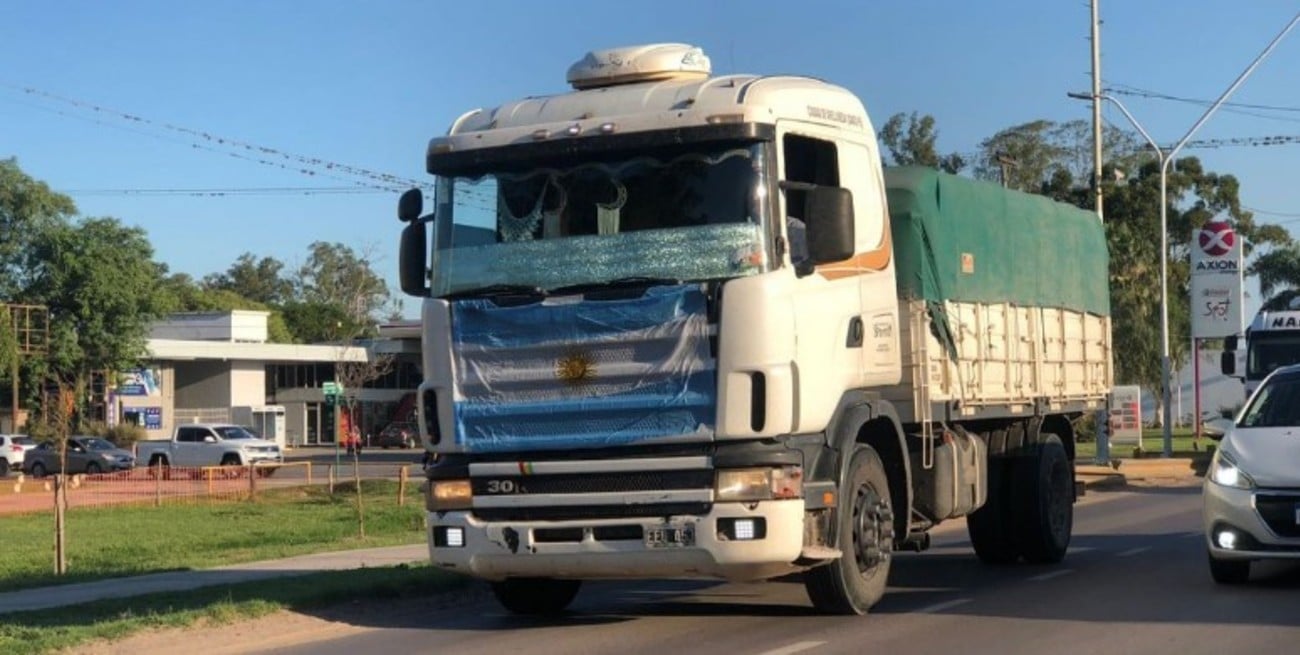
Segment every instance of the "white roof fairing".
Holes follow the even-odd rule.
[[[739,117],[739,122],[773,124],[779,119],[792,119],[831,126],[851,132],[874,133],[861,100],[841,87],[808,77],[731,75],[698,80],[666,80],[602,87],[548,96],[527,98],[468,113],[457,120],[448,136],[433,139],[429,146],[429,155],[524,143],[601,136],[601,126],[612,123],[615,134],[708,125],[710,117]],[[576,125],[577,136],[565,132]]]

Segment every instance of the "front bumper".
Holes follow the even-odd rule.
[[[1203,490],[1203,529],[1207,547],[1214,558],[1224,560],[1300,559],[1300,537],[1279,535],[1261,516],[1257,503],[1261,495],[1275,497],[1281,493],[1265,489],[1248,490],[1225,486],[1206,480]],[[1218,534],[1226,529],[1237,534],[1237,545],[1232,548],[1223,548],[1217,541]],[[1292,510],[1295,526],[1300,527],[1300,499]],[[1300,493],[1295,494],[1299,499]]]
[[[250,452],[244,453],[245,461],[254,464],[283,464],[283,457],[282,453],[276,452]]]
[[[641,518],[556,521],[481,521],[465,511],[426,514],[431,562],[435,565],[489,579],[498,580],[510,577],[606,578],[703,577],[737,580],[755,580],[779,576],[806,568],[796,564],[803,546],[804,500],[798,499],[740,503],[715,503],[706,515]],[[648,546],[644,535],[658,528],[689,525],[693,530],[693,545]],[[766,529],[762,539],[729,540],[721,526],[728,519],[761,519]],[[435,546],[435,531],[448,527],[458,527],[464,530],[463,547]],[[600,540],[595,537],[600,528],[638,528],[642,538]],[[557,542],[538,538],[538,531],[566,530],[582,535],[572,540]]]

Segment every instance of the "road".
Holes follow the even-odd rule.
[[[692,581],[587,584],[567,616],[546,620],[519,618],[504,613],[481,587],[466,597],[330,609],[295,621],[271,620],[261,629],[225,630],[214,637],[230,652],[310,653],[314,655],[383,652],[482,654],[609,653],[625,654],[704,653],[791,655],[798,653],[1131,653],[1290,653],[1300,641],[1300,568],[1280,565],[1256,566],[1255,582],[1243,588],[1216,587],[1209,577],[1199,532],[1200,488],[1189,485],[1091,493],[1077,508],[1074,544],[1064,564],[1053,566],[986,567],[974,560],[961,522],[945,525],[935,535],[935,547],[923,554],[899,554],[887,598],[867,617],[829,617],[814,615],[797,579],[755,584],[726,584]]]

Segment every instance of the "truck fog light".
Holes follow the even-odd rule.
[[[733,541],[748,541],[765,539],[766,533],[766,523],[764,518],[724,518],[718,520],[718,532],[721,539]]]
[[[462,548],[465,544],[464,528],[460,527],[446,526],[433,527],[433,541],[435,547]]]
[[[1233,549],[1236,547],[1238,540],[1237,536],[1232,530],[1221,530],[1216,537],[1216,541],[1219,546],[1224,549]]]
[[[735,537],[738,540],[754,540],[755,532],[754,520],[750,519],[738,520],[734,523]]]

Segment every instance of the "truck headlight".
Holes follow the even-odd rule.
[[[724,469],[717,471],[715,482],[715,501],[720,502],[738,502],[778,499],[800,498],[802,494],[802,468],[795,466],[777,468],[771,467],[736,469]]]
[[[1255,485],[1254,481],[1245,473],[1241,470],[1232,457],[1222,450],[1218,450],[1210,464],[1209,478],[1215,483],[1225,486],[1241,489],[1253,489]]]
[[[428,483],[426,499],[426,509],[430,511],[443,511],[465,509],[471,508],[472,502],[472,489],[469,479],[457,479],[453,480],[433,480]]]

